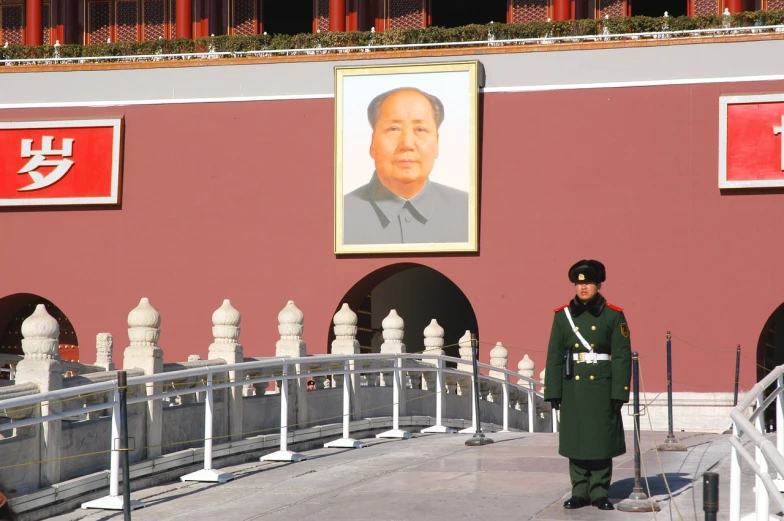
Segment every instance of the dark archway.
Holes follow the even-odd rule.
[[[448,28],[457,27],[473,24],[506,23],[507,17],[507,0],[484,0],[480,1],[472,0],[431,0],[431,25]]]
[[[313,32],[313,21],[314,17],[312,0],[262,0],[261,5],[261,12],[263,31],[270,35],[278,34],[293,35]]]
[[[369,274],[354,285],[336,306],[336,313],[345,302],[358,316],[358,339],[362,353],[378,352],[383,339],[381,335],[383,319],[388,315],[391,309],[395,309],[405,322],[403,341],[408,352],[423,350],[424,329],[434,318],[445,331],[445,355],[459,357],[458,340],[468,330],[479,335],[476,316],[468,298],[448,277],[429,267],[413,263],[401,263],[384,267]],[[330,323],[328,338],[328,352],[331,352],[331,343],[335,336]]]
[[[23,355],[21,343],[22,338],[21,329],[22,322],[32,314],[38,304],[44,304],[48,313],[57,320],[60,328],[59,342],[60,346],[60,355],[63,360],[74,361],[79,361],[79,342],[72,323],[65,314],[52,302],[35,294],[19,293],[0,298],[0,353]]]
[[[662,17],[666,11],[669,17],[687,16],[688,8],[688,4],[687,0],[633,0],[631,3],[631,12],[632,16]]]
[[[756,356],[757,367],[756,369],[757,381],[761,380],[774,368],[780,365],[784,364],[784,304],[782,304],[771,314],[762,329],[758,342]],[[769,407],[765,412],[765,423],[771,431],[776,429],[775,407]],[[773,391],[773,386],[766,390],[766,395]]]

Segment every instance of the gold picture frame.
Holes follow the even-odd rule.
[[[430,64],[335,67],[334,234],[334,254],[450,253],[478,251],[478,104],[480,64],[478,60]]]

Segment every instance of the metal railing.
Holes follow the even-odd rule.
[[[636,40],[641,39],[667,39],[671,38],[731,36],[767,33],[784,33],[784,25],[763,26],[729,27],[673,31],[668,30],[633,33],[607,33],[592,35],[566,36],[546,36],[531,38],[501,39],[490,38],[476,41],[377,45],[372,43],[368,45],[337,47],[319,47],[288,49],[265,49],[249,51],[223,51],[209,50],[205,52],[166,54],[98,56],[37,58],[25,59],[0,59],[0,65],[28,65],[112,62],[123,62],[227,58],[357,53],[475,47],[496,47],[512,45],[518,46],[563,43]],[[4,57],[1,48],[0,57]]]
[[[780,492],[784,470],[784,403],[781,396],[784,389],[784,364],[776,368],[753,387],[730,413],[733,424],[733,430],[730,440],[731,445],[730,478],[730,521],[741,521],[741,459],[755,472],[755,511],[757,521],[768,521],[771,499],[784,511],[784,495]],[[776,408],[776,444],[765,436],[764,411],[775,402]],[[754,457],[744,447],[743,439],[744,435],[755,444]],[[777,474],[777,480],[771,479],[769,465],[773,466]],[[769,395],[765,397],[765,390],[775,383],[775,387]],[[753,404],[755,408],[747,419],[746,412]]]
[[[271,358],[241,363],[215,365],[206,361],[202,366],[182,370],[127,378],[127,388],[197,377],[206,377],[195,386],[127,398],[128,405],[193,393],[205,392],[204,470],[194,474],[212,472],[212,457],[213,393],[218,390],[259,383],[280,382],[280,448],[276,455],[288,455],[288,461],[298,461],[297,455],[288,451],[288,385],[290,380],[339,375],[343,376],[343,440],[350,440],[351,396],[351,375],[375,373],[394,374],[392,429],[399,431],[399,386],[405,385],[405,374],[435,372],[436,425],[441,427],[446,374],[457,375],[461,378],[473,378],[472,373],[447,367],[447,363],[465,364],[466,360],[442,355],[417,353],[404,354],[323,355],[293,358]],[[104,402],[40,416],[19,419],[0,424],[0,432],[38,424],[53,420],[61,420],[107,409],[112,409],[111,439],[106,443],[111,447],[109,493],[108,497],[97,500],[95,508],[110,508],[114,505],[123,505],[119,490],[120,454],[111,441],[120,438],[120,400],[117,380],[100,382],[43,393],[39,393],[0,400],[0,412],[70,399],[93,393],[112,393],[113,397]],[[479,363],[478,367],[503,375],[503,380],[479,373],[479,378],[503,389],[503,430],[508,430],[508,411],[510,407],[510,387],[527,395],[528,431],[534,433],[536,397],[544,398],[542,392],[536,389],[544,383],[509,370]],[[266,376],[229,381],[215,382],[212,375],[233,372],[241,374],[260,369],[268,369]],[[328,364],[337,368],[305,372],[304,368],[315,364]],[[552,420],[553,432],[557,432],[557,414],[553,411]],[[225,474],[213,473],[222,478],[211,480],[223,482],[227,479]],[[477,413],[473,411],[473,422],[476,429]],[[510,382],[513,376],[524,384]],[[300,373],[295,368],[299,365],[304,369]]]

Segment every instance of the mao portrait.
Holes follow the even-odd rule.
[[[375,67],[336,67],[335,228],[335,253],[378,253],[476,251],[477,191],[476,147],[477,63],[461,63]]]

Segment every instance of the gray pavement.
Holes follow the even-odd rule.
[[[297,463],[254,462],[220,469],[234,474],[236,478],[224,485],[176,482],[133,492],[132,498],[143,501],[146,507],[132,512],[134,521],[157,521],[186,519],[225,520],[388,521],[471,520],[633,520],[703,520],[701,475],[708,470],[720,473],[720,520],[729,520],[729,444],[727,435],[678,433],[677,440],[689,449],[685,452],[658,452],[651,449],[664,441],[665,433],[647,433],[641,434],[642,464],[651,493],[662,511],[654,513],[605,512],[592,507],[565,511],[561,503],[570,496],[567,460],[557,454],[558,434],[487,433],[496,443],[480,447],[467,447],[464,442],[470,436],[454,434],[418,435],[408,440],[363,440],[369,445],[359,450],[319,449],[303,452],[310,459]],[[629,497],[634,484],[633,438],[627,434],[627,454],[614,460],[614,472],[610,495],[614,504]],[[124,519],[121,511],[79,510],[51,518],[60,521]],[[742,514],[753,511],[753,474],[744,472]]]

